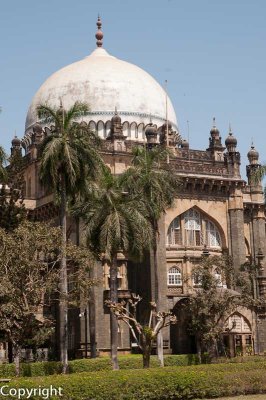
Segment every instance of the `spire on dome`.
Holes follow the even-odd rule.
[[[250,149],[247,155],[248,158],[251,165],[257,165],[258,163],[259,158],[259,154],[257,150],[256,150],[252,140],[251,148]]]
[[[98,30],[95,35],[95,36],[97,40],[96,42],[97,46],[98,47],[102,47],[103,43],[103,32],[101,30],[102,24],[101,19],[99,14],[98,16],[97,22],[96,24],[98,28]]]
[[[225,144],[227,148],[228,152],[236,152],[237,140],[233,134],[231,126],[231,122],[229,125],[229,132],[227,137],[225,141]]]
[[[214,116],[213,119],[213,125],[210,131],[210,134],[213,139],[219,140],[220,133],[219,130],[216,125],[216,120]]]

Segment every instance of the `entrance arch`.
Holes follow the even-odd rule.
[[[170,345],[173,354],[196,354],[196,344],[194,336],[190,335],[188,331],[188,316],[186,312],[184,306],[188,299],[186,298],[180,298],[176,303],[173,309],[172,308],[172,312],[177,318],[177,324],[170,325]]]
[[[225,324],[225,332],[223,335],[223,340],[226,351],[230,357],[239,356],[237,355],[253,354],[253,338],[251,325],[247,318],[238,312],[234,312],[236,313],[231,314],[227,320]]]

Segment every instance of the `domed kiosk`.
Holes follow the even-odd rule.
[[[86,102],[90,108],[90,113],[85,119],[92,129],[98,131],[99,137],[106,138],[110,132],[111,119],[116,108],[121,116],[123,125],[123,133],[128,139],[140,141],[144,140],[144,130],[151,120],[159,127],[165,122],[166,114],[166,92],[156,81],[153,77],[142,69],[135,65],[119,59],[109,54],[102,46],[101,20],[97,18],[98,32],[96,33],[97,47],[90,55],[81,60],[62,68],[47,79],[39,89],[32,100],[27,116],[25,130],[26,135],[31,132],[34,125],[37,121],[36,108],[39,104],[47,104],[53,107],[59,107],[60,99],[67,110],[76,101]],[[170,100],[168,97],[168,119],[176,130],[177,128],[176,114]]]

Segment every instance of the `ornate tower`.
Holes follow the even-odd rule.
[[[225,155],[225,161],[227,165],[228,171],[230,173],[234,176],[238,178],[240,178],[240,163],[241,165],[240,158],[240,153],[236,150],[237,144],[237,140],[234,136],[231,129],[231,126],[229,126],[229,133],[227,139],[226,137],[225,143],[227,151]]]
[[[212,156],[215,161],[223,161],[223,152],[225,149],[222,144],[221,139],[220,133],[217,127],[216,126],[215,118],[213,118],[213,126],[211,130],[210,129],[209,148],[206,150],[210,152]]]

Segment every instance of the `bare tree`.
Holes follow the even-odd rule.
[[[141,324],[137,319],[136,315],[137,305],[143,299],[138,295],[132,294],[131,298],[129,301],[129,305],[124,301],[117,303],[107,300],[106,304],[114,314],[118,320],[122,320],[129,328],[132,335],[138,346],[142,352],[143,358],[143,368],[149,368],[150,364],[150,356],[151,354],[153,341],[156,341],[158,334],[163,328],[168,326],[177,322],[176,317],[170,312],[164,312],[156,311],[156,303],[152,302],[150,304],[151,308],[149,320],[148,324]],[[151,325],[154,318],[156,322],[154,326]],[[131,311],[128,309],[131,308]]]

